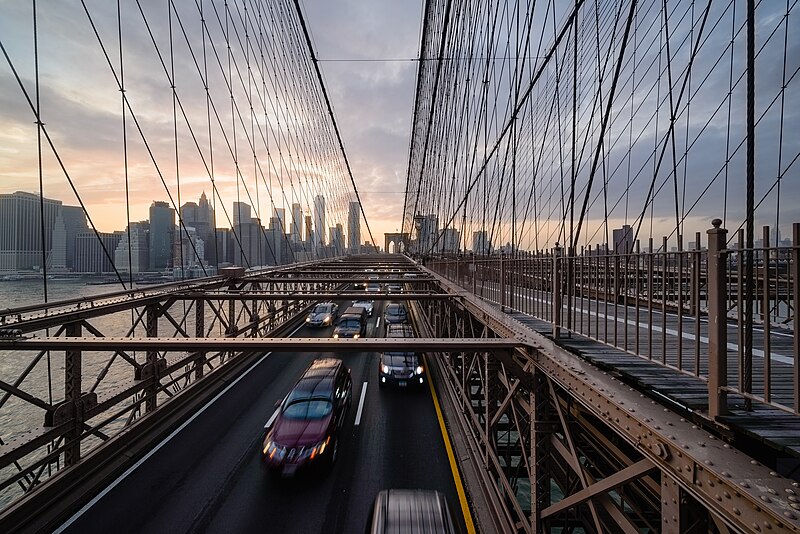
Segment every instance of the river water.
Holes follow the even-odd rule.
[[[64,352],[40,353],[33,351],[0,351],[0,379],[5,383],[14,385],[23,391],[51,405],[62,401],[64,396]],[[84,351],[82,355],[82,391],[96,391],[100,399],[113,389],[130,385],[134,375],[134,368],[119,356],[111,361],[111,353]],[[15,396],[5,398],[5,393],[0,391],[0,438],[5,443],[30,431],[40,428],[44,423],[45,409]],[[0,281],[0,310],[13,309],[24,306],[42,304],[44,300],[42,279],[28,280]],[[48,299],[49,303],[82,297],[92,297],[122,290],[119,284],[102,285],[89,285],[86,280],[48,280]],[[89,322],[105,336],[126,336],[135,317],[130,310],[93,319]],[[17,486],[13,486],[0,493],[0,507],[19,494]],[[110,433],[124,425],[127,414],[105,427],[105,432]],[[159,320],[160,335],[171,335],[175,329],[168,322]],[[4,480],[17,470],[12,466],[0,472],[0,480]],[[130,354],[140,363],[145,359],[144,352]],[[36,332],[36,336],[55,335],[56,330]],[[186,326],[191,333],[195,330],[191,319]],[[141,326],[136,331],[136,335],[145,335]],[[84,328],[83,336],[93,335]],[[173,317],[177,314],[180,321],[180,312],[174,312]],[[92,444],[86,443],[84,449]]]

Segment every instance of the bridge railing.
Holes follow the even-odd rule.
[[[82,343],[64,351],[0,350],[0,419],[4,428],[0,441],[0,508],[8,506],[66,468],[79,468],[85,459],[112,451],[122,454],[137,435],[152,422],[169,418],[167,414],[202,397],[204,389],[247,359],[241,351],[227,350],[192,351],[149,350],[137,352],[121,350],[105,351],[92,348],[93,338],[164,337],[186,338],[270,336],[288,324],[309,306],[309,298],[291,298],[291,291],[303,286],[314,292],[337,283],[334,278],[326,282],[299,284],[291,281],[212,280],[207,284],[179,285],[48,304],[4,313],[7,323],[0,325],[0,341],[31,337],[78,338]],[[159,417],[147,417],[158,412]]]
[[[745,249],[743,230],[738,231],[735,240],[728,240],[725,229],[709,229],[706,246],[701,245],[701,233],[697,233],[691,249],[669,249],[666,236],[657,249],[651,238],[643,252],[638,242],[630,253],[611,252],[607,247],[583,247],[575,252],[558,247],[542,251],[519,251],[509,254],[441,256],[428,263],[431,269],[479,296],[504,308],[516,310],[550,323],[553,336],[585,336],[708,383],[710,368],[718,379],[708,386],[713,396],[729,394],[748,410],[755,401],[789,412],[800,413],[800,345],[797,309],[800,277],[800,224],[794,224],[792,241],[775,244],[775,232],[764,226],[760,246]],[[753,275],[747,279],[746,266],[752,256]]]

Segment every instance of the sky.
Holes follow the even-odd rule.
[[[71,206],[79,203],[65,175],[69,175],[96,228],[101,231],[123,230],[127,221],[146,220],[152,200],[165,200],[169,188],[173,205],[197,200],[203,190],[212,199],[207,173],[208,153],[201,157],[191,149],[196,137],[202,146],[208,137],[201,127],[206,111],[202,83],[189,90],[180,81],[198,78],[191,56],[176,37],[175,80],[185,108],[196,128],[190,135],[183,127],[178,135],[181,151],[179,173],[175,171],[171,94],[160,61],[170,68],[169,57],[157,58],[152,41],[168,52],[164,2],[142,1],[154,38],[131,3],[122,3],[126,92],[139,125],[128,115],[128,154],[130,180],[125,190],[118,86],[79,1],[71,0],[55,3],[38,3],[38,32],[42,118],[57,150],[49,150],[47,138],[43,140],[43,196],[58,199]],[[382,244],[384,232],[396,231],[401,223],[411,117],[413,108],[422,1],[305,0],[301,2],[352,171],[374,239]],[[26,97],[35,100],[32,10],[30,1],[0,0],[0,38],[17,73],[0,55],[0,175],[0,193],[39,190],[35,118]],[[308,192],[277,194],[272,203],[264,201],[264,192],[251,185],[247,191],[233,190],[237,170],[224,168],[225,146],[220,132],[214,131],[217,178],[223,207],[230,211],[233,199],[265,205],[265,212],[301,201],[307,214],[313,202],[313,176],[308,178]],[[86,4],[113,64],[119,55],[115,2],[87,0]],[[338,188],[324,193],[328,201],[328,220],[346,220],[346,204],[352,193]],[[302,169],[288,172],[283,168],[249,170],[244,162],[242,172],[259,175],[273,187],[288,177],[297,181]],[[198,19],[195,1],[174,2],[188,26]],[[187,29],[196,51],[200,49],[200,32]],[[230,226],[225,214],[217,209],[218,227]],[[209,85],[224,86],[224,80],[211,74]],[[181,199],[176,198],[175,175],[181,180]],[[230,115],[223,105],[218,104],[223,123]],[[145,133],[147,147],[135,130],[140,124]],[[15,73],[27,89],[28,97],[21,91]],[[129,213],[125,212],[125,195],[131,199]],[[247,132],[237,132],[240,144]],[[362,226],[362,241],[369,238]],[[218,50],[224,64],[224,49]]]
[[[324,61],[339,59],[377,60],[386,59],[412,59],[418,57],[422,8],[422,0],[338,0],[334,2],[323,0],[305,0],[303,4],[327,86],[368,218],[376,233],[399,231],[405,189],[411,119],[413,112],[417,66],[416,61]]]

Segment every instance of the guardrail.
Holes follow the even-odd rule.
[[[651,238],[645,252],[638,245],[629,253],[614,253],[606,247],[586,247],[574,252],[556,246],[551,250],[488,255],[456,255],[436,257],[425,264],[432,270],[488,301],[551,322],[554,337],[580,334],[709,382],[712,418],[725,412],[727,394],[738,395],[749,408],[753,401],[800,414],[800,325],[795,311],[800,300],[800,224],[794,223],[791,246],[770,246],[776,235],[764,226],[761,246],[745,249],[743,230],[738,230],[736,241],[728,242],[727,232],[718,225],[707,232],[707,247],[701,247],[701,235],[697,232],[692,250],[668,250],[666,236],[657,250]],[[746,266],[752,260],[753,273],[748,279]]]

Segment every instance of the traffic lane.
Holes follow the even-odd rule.
[[[427,384],[418,388],[380,388],[378,384],[377,354],[370,366],[367,400],[360,425],[361,431],[356,433],[353,440],[353,451],[357,460],[338,482],[348,489],[351,495],[346,509],[340,509],[326,521],[326,526],[337,532],[360,532],[364,531],[372,509],[374,498],[382,489],[399,488],[438,490],[446,495],[455,519],[464,531],[457,493],[435,410]]]
[[[260,446],[258,435],[267,419],[316,355],[309,354],[272,353],[214,403],[207,407],[202,415],[194,420],[67,528],[66,532],[141,532],[186,531],[204,518],[204,507],[215,500],[240,465],[248,459],[251,448]],[[303,327],[297,334],[303,336],[327,336],[328,332]]]
[[[251,452],[250,458],[240,467],[240,472],[234,475],[235,481],[220,500],[217,507],[208,513],[208,522],[197,529],[207,532],[251,532],[262,531],[287,533],[328,532],[334,531],[327,519],[339,510],[347,512],[350,489],[346,486],[347,474],[357,460],[353,436],[361,431],[361,425],[355,426],[355,417],[368,367],[374,355],[363,353],[344,353],[339,355],[331,354],[318,356],[331,356],[341,358],[350,370],[353,383],[351,404],[340,437],[337,461],[329,471],[321,465],[316,469],[298,473],[297,477],[287,478],[276,476],[268,471],[261,458],[260,442]]]

